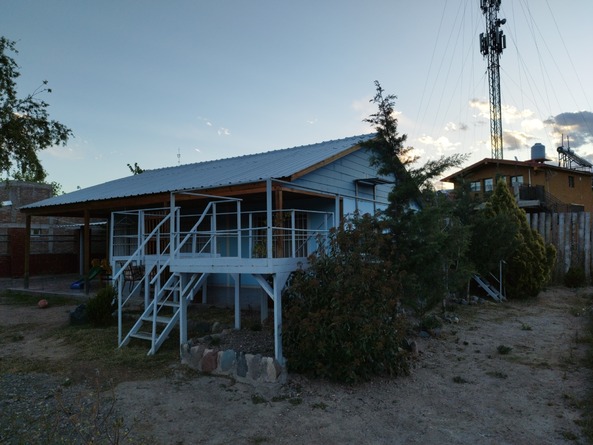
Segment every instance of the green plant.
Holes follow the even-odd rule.
[[[114,302],[117,295],[114,286],[106,286],[100,290],[95,296],[89,299],[86,306],[87,316],[90,322],[94,326],[109,326],[114,320],[113,316],[114,306]]]
[[[583,268],[574,266],[571,266],[566,273],[564,277],[564,285],[570,288],[577,288],[586,286],[587,281],[585,273]]]
[[[252,394],[251,399],[253,404],[259,404],[266,403],[267,401],[262,395],[258,394]]]
[[[366,215],[361,217],[356,217],[331,233],[326,250],[310,258],[310,268],[298,271],[292,277],[284,297],[286,310],[283,336],[289,368],[293,371],[344,382],[357,382],[378,374],[394,375],[408,372],[407,354],[402,347],[407,327],[405,318],[397,312],[400,281],[389,262],[381,258],[382,250],[387,247],[388,236],[384,234],[382,223]]]
[[[532,327],[530,325],[523,323],[521,327],[521,329],[527,331],[531,331],[532,329]]]
[[[505,345],[499,345],[497,348],[498,353],[502,355],[506,355],[510,353],[511,352],[513,348]]]
[[[503,280],[507,293],[507,297],[516,299],[534,297],[539,293],[550,280],[553,267],[556,257],[556,249],[550,244],[546,244],[540,234],[529,226],[525,211],[519,208],[517,202],[503,179],[500,179],[497,183],[494,191],[487,203],[484,213],[485,218],[500,218],[504,224],[490,224],[482,228],[489,234],[491,239],[497,239],[497,243],[506,248],[501,250],[496,262],[505,260]],[[496,270],[489,271],[496,274],[499,264],[495,264]],[[501,234],[500,227],[505,227],[505,232]],[[489,252],[482,245],[482,250]]]
[[[431,315],[425,315],[421,320],[420,325],[421,329],[429,331],[437,328],[441,328],[443,325],[442,321],[439,317],[434,314],[429,314]]]

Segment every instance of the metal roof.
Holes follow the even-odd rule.
[[[286,178],[321,163],[353,147],[362,141],[371,139],[375,134],[369,134],[314,144],[236,157],[144,171],[143,173],[107,182],[24,206],[23,209],[32,209],[53,206],[130,197],[187,190],[209,189],[219,187],[251,183],[274,178]]]

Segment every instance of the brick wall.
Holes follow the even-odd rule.
[[[80,234],[82,218],[33,217],[31,222],[30,265],[30,275],[37,275],[69,273],[80,273]],[[22,182],[18,181],[0,182],[0,201],[11,201],[13,205],[0,207],[0,277],[21,277],[24,273],[25,231],[26,215],[20,212],[19,207],[51,197],[51,185]],[[100,226],[91,227],[91,258],[97,258],[101,259],[106,257],[106,232],[104,227]]]

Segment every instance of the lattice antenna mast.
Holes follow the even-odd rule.
[[[500,56],[506,47],[506,39],[500,26],[506,23],[506,19],[498,19],[497,15],[500,7],[501,0],[480,0],[481,8],[486,20],[486,32],[480,34],[480,50],[483,56],[487,58],[489,78],[490,112],[491,148],[493,159],[503,159],[502,119],[501,106],[500,75]]]

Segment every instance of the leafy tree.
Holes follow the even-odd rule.
[[[59,144],[65,145],[72,134],[71,130],[59,122],[50,119],[47,109],[49,105],[39,97],[45,93],[51,93],[51,89],[46,87],[47,80],[31,94],[27,95],[23,98],[19,98],[17,94],[16,81],[20,74],[18,65],[10,55],[11,52],[17,54],[15,42],[0,36],[0,170],[9,173],[14,170],[16,175],[28,175],[36,182],[43,182],[46,177],[46,173],[37,156],[38,151]]]
[[[47,182],[46,180],[38,180],[34,172],[30,171],[24,171],[26,172],[18,171],[13,171],[10,179],[18,180],[16,181],[34,182],[51,185],[52,191],[52,196],[56,196],[64,194],[61,184],[56,181]]]
[[[404,302],[422,313],[444,298],[448,292],[461,289],[467,281],[471,270],[465,256],[469,243],[469,232],[455,215],[452,203],[434,190],[431,181],[439,177],[449,168],[459,166],[466,157],[458,154],[429,161],[422,166],[417,165],[418,158],[412,155],[412,148],[403,146],[407,136],[398,133],[394,107],[396,95],[385,95],[380,83],[375,81],[376,93],[371,101],[377,105],[379,111],[364,120],[374,126],[378,136],[363,144],[372,152],[372,162],[381,174],[396,177],[396,182],[389,196],[389,205],[383,214],[388,222],[392,243],[388,255],[395,270],[403,276]]]
[[[496,239],[500,247],[497,252],[506,263],[503,280],[508,298],[522,298],[535,297],[550,280],[556,254],[555,248],[551,244],[546,245],[540,234],[529,226],[525,212],[519,208],[505,181],[501,179],[497,182],[496,187],[487,204],[486,215],[490,220],[487,232],[495,245]],[[489,264],[486,260],[483,264]]]
[[[388,261],[382,260],[382,252],[390,237],[384,235],[385,223],[373,218],[367,214],[361,217],[357,216],[343,226],[332,231],[326,250],[310,258],[310,267],[294,274],[285,296],[285,320],[283,336],[290,370],[343,382],[355,382],[367,379],[376,374],[394,375],[408,372],[407,356],[401,348],[406,330],[405,320],[398,312],[398,300],[402,283],[395,270]]]

